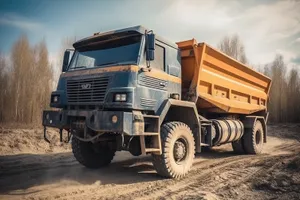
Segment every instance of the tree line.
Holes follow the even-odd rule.
[[[43,40],[36,45],[30,46],[28,39],[24,34],[14,44],[10,54],[10,58],[6,58],[2,53],[0,56],[0,122],[11,122],[36,124],[41,122],[42,114],[42,110],[48,107],[49,103],[50,94],[53,88],[53,72],[51,64],[49,62],[49,57],[47,47],[45,41]]]
[[[27,36],[23,35],[13,45],[9,59],[0,53],[0,122],[12,122],[32,124],[41,124],[42,110],[49,108],[49,104],[51,91],[55,89],[60,69],[55,70],[49,61],[49,56],[46,44],[44,40],[40,41],[37,45],[30,46]],[[269,122],[278,123],[292,122],[290,123],[300,122],[300,80],[299,71],[296,69],[287,70],[286,64],[282,55],[277,55],[271,63],[266,65],[260,70],[266,75],[272,78],[272,84],[270,94],[270,100],[268,104],[268,109],[270,113],[269,118]],[[227,36],[221,40],[218,46],[221,51],[238,60],[247,65],[248,60],[245,53],[245,48],[242,42],[237,35],[229,37]],[[60,58],[62,59],[62,55],[65,48],[69,48],[76,38],[64,38],[62,42],[61,54]],[[60,64],[63,62],[60,59]]]
[[[270,92],[270,99],[268,107],[270,114],[270,122],[275,122],[273,123],[282,122],[299,123],[300,121],[300,78],[298,69],[294,68],[288,71],[287,66],[282,55],[278,54],[272,63],[265,66],[264,69],[264,74],[272,78],[272,84]]]

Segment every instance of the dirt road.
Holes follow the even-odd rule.
[[[36,131],[36,139],[34,135],[23,146],[16,148],[8,140],[4,145],[3,140],[19,138],[21,133],[17,137],[12,130],[9,135],[3,131],[0,135],[2,139],[0,162],[0,199],[119,199],[272,199],[276,198],[283,199],[300,199],[300,125],[295,125],[269,126],[270,135],[263,154],[258,156],[240,155],[233,154],[230,145],[221,146],[209,152],[202,153],[197,155],[192,170],[187,177],[181,180],[163,179],[157,175],[153,167],[149,156],[136,158],[124,152],[118,153],[113,162],[109,167],[97,170],[87,169],[77,163],[68,147],[62,146],[58,147],[38,146],[40,131]],[[25,134],[24,138],[19,139],[19,143],[24,143],[27,137]],[[11,151],[8,149],[3,147],[11,147]],[[31,148],[35,149],[30,153]]]

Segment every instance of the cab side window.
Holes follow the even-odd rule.
[[[165,48],[157,44],[155,46],[155,50],[154,61],[151,62],[151,67],[162,70],[163,72],[165,69]]]

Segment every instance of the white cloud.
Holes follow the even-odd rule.
[[[246,52],[250,61],[253,63],[257,63],[264,64],[272,61],[277,53],[282,54],[289,65],[292,59],[299,55],[300,49],[300,45],[291,45],[294,36],[300,33],[300,1],[287,0],[285,1],[276,1],[265,4],[258,4],[248,8],[241,4],[240,7],[241,12],[235,12],[235,17],[231,24],[227,28],[227,32],[234,33],[238,33],[241,37],[246,47]]]
[[[267,3],[256,1],[248,4],[243,1],[233,0],[225,1],[217,0],[207,1],[200,0],[196,1],[175,1],[158,15],[156,20],[160,23],[155,23],[153,29],[158,31],[162,35],[174,41],[196,38],[200,42],[204,41],[215,47],[223,36],[237,33],[245,45],[246,49],[246,53],[251,63],[257,63],[264,64],[272,61],[277,53],[285,51],[284,56],[287,56],[286,61],[292,58],[287,52],[300,52],[300,48],[292,45],[288,47],[296,34],[300,34],[300,1],[289,0],[283,1],[271,1]]]
[[[259,39],[263,39],[267,41],[274,41],[292,36],[300,32],[300,16],[299,12],[300,8],[300,1],[278,1],[272,4],[259,5],[245,11],[240,17],[240,24],[238,19],[238,25],[241,25],[243,22],[245,29],[248,25],[249,34],[253,36],[257,36]]]
[[[12,13],[8,13],[4,15],[0,18],[0,24],[4,25],[11,26],[22,29],[22,30],[31,31],[38,29],[42,27],[42,24],[39,23],[28,19],[19,15]]]
[[[300,37],[298,38],[293,42],[297,43],[300,43]]]
[[[177,24],[184,24],[188,26],[198,26],[199,28],[204,27],[209,27],[213,29],[221,29],[232,22],[234,20],[227,14],[228,8],[232,4],[228,2],[228,7],[225,7],[219,4],[219,2],[215,0],[210,1],[189,1],[188,3],[185,1],[178,1],[170,6],[164,13],[164,16],[174,16],[174,13],[178,14],[175,19]]]

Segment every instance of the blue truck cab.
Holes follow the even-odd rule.
[[[142,115],[155,115],[166,100],[172,97],[181,98],[181,77],[180,52],[176,45],[158,37],[154,38],[154,34],[149,34],[145,28],[139,26],[105,33],[97,33],[90,37],[81,40],[74,43],[75,50],[71,59],[69,50],[65,54],[63,70],[58,83],[57,90],[52,93],[50,106],[56,108],[60,108],[61,112],[45,112],[43,121],[45,126],[52,126],[67,129],[71,129],[72,116],[77,117],[81,116],[88,128],[98,132],[108,131],[111,132],[122,132],[128,135],[134,135],[144,132],[127,123],[136,118],[142,118]],[[147,48],[147,41],[153,43],[151,49]],[[60,117],[51,118],[46,119],[52,115],[59,115]],[[118,120],[114,123],[110,120],[113,117]]]

